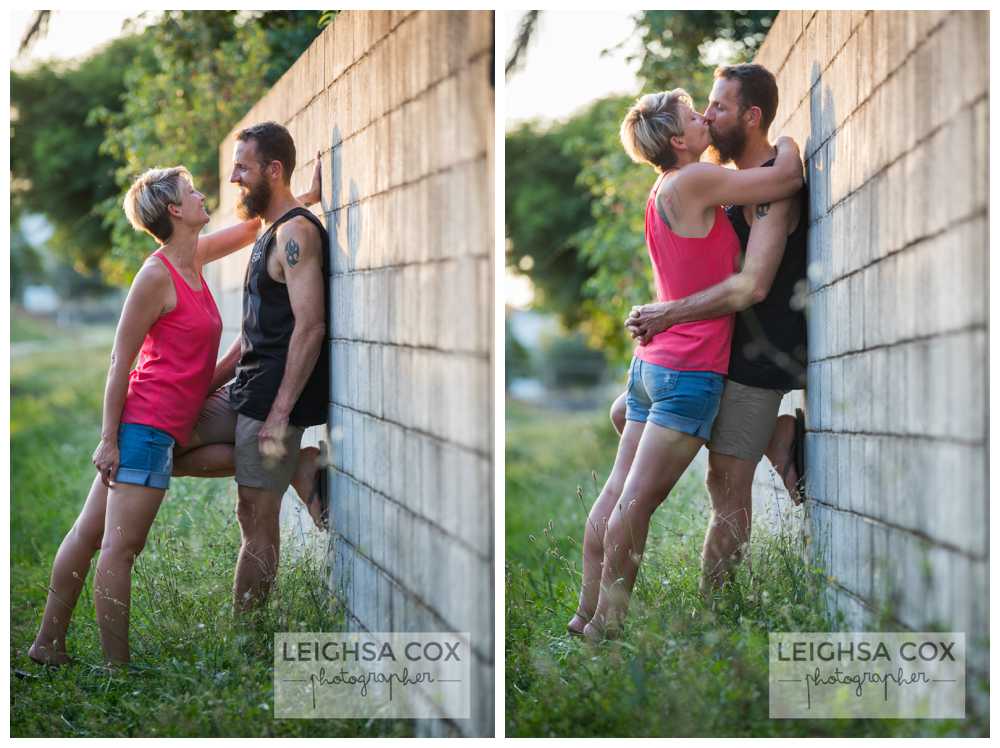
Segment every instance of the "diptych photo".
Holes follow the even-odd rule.
[[[979,10],[135,10],[10,10],[9,582],[10,737],[191,738],[775,738],[984,737],[989,735],[989,10]]]

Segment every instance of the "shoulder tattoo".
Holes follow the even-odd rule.
[[[770,207],[770,203],[760,203],[755,206],[755,217],[758,219],[762,219],[768,214]]]
[[[297,264],[300,258],[300,248],[297,242],[293,239],[289,239],[285,246],[286,259],[290,268]]]

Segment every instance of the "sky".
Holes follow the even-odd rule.
[[[34,15],[34,10],[10,10],[9,15],[9,64],[15,69],[21,70],[35,62],[48,59],[67,59],[83,55],[98,46],[121,34],[123,21],[138,14],[136,11],[83,11],[55,10],[51,16],[47,33],[33,44],[26,55],[17,58],[18,46]]]
[[[639,64],[625,62],[626,50],[621,49],[602,57],[601,50],[613,48],[633,34],[634,22],[630,19],[636,11],[623,10],[603,12],[576,12],[542,11],[533,38],[522,58],[522,66],[505,83],[506,128],[526,119],[556,120],[565,118],[589,102],[613,93],[637,92],[636,70]],[[506,304],[518,308],[529,308],[534,295],[530,278],[505,269],[504,296]],[[523,12],[507,12],[504,19],[503,58],[509,55]]]
[[[506,127],[528,118],[555,119],[565,118],[590,101],[610,94],[637,92],[636,70],[639,62],[625,63],[626,49],[618,50],[606,56],[599,54],[602,50],[614,47],[631,36],[634,31],[634,23],[631,19],[636,10],[578,12],[542,11],[534,36],[526,51],[523,66],[506,81]],[[504,60],[508,56],[523,13],[515,11],[505,13],[503,50]]]

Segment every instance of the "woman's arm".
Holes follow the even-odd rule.
[[[106,486],[110,485],[119,463],[119,455],[117,435],[128,387],[129,373],[146,335],[167,304],[172,287],[172,280],[166,268],[150,264],[142,268],[135,278],[124,305],[116,333],[105,390],[101,436],[101,441],[94,453],[92,460]]]
[[[790,138],[781,136],[776,143],[778,153],[773,166],[742,169],[730,169],[705,163],[692,164],[680,170],[674,180],[677,189],[684,198],[688,196],[701,207],[721,205],[747,205],[773,202],[790,197],[798,192],[803,184],[803,168],[797,144]]]
[[[241,355],[241,338],[237,336],[223,357],[218,360],[209,389],[209,393],[213,393],[233,378],[237,364]]]
[[[201,266],[226,256],[253,243],[262,224],[259,218],[254,218],[247,221],[206,234],[199,237],[196,252],[196,263]],[[318,151],[310,190],[295,198],[307,207],[321,201],[322,191],[321,154]]]

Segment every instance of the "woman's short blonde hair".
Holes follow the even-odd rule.
[[[190,185],[193,181],[190,173],[183,165],[167,168],[157,168],[149,169],[138,177],[129,188],[123,203],[124,212],[132,226],[139,231],[144,231],[162,243],[167,242],[172,234],[173,228],[168,210],[168,205],[181,203],[183,197],[181,180],[185,179]]]
[[[670,143],[671,136],[684,136],[684,124],[679,111],[679,104],[685,104],[693,108],[692,98],[684,89],[679,88],[669,91],[644,95],[629,109],[621,125],[620,138],[625,150],[634,162],[649,163],[662,172],[676,165],[677,157]]]

